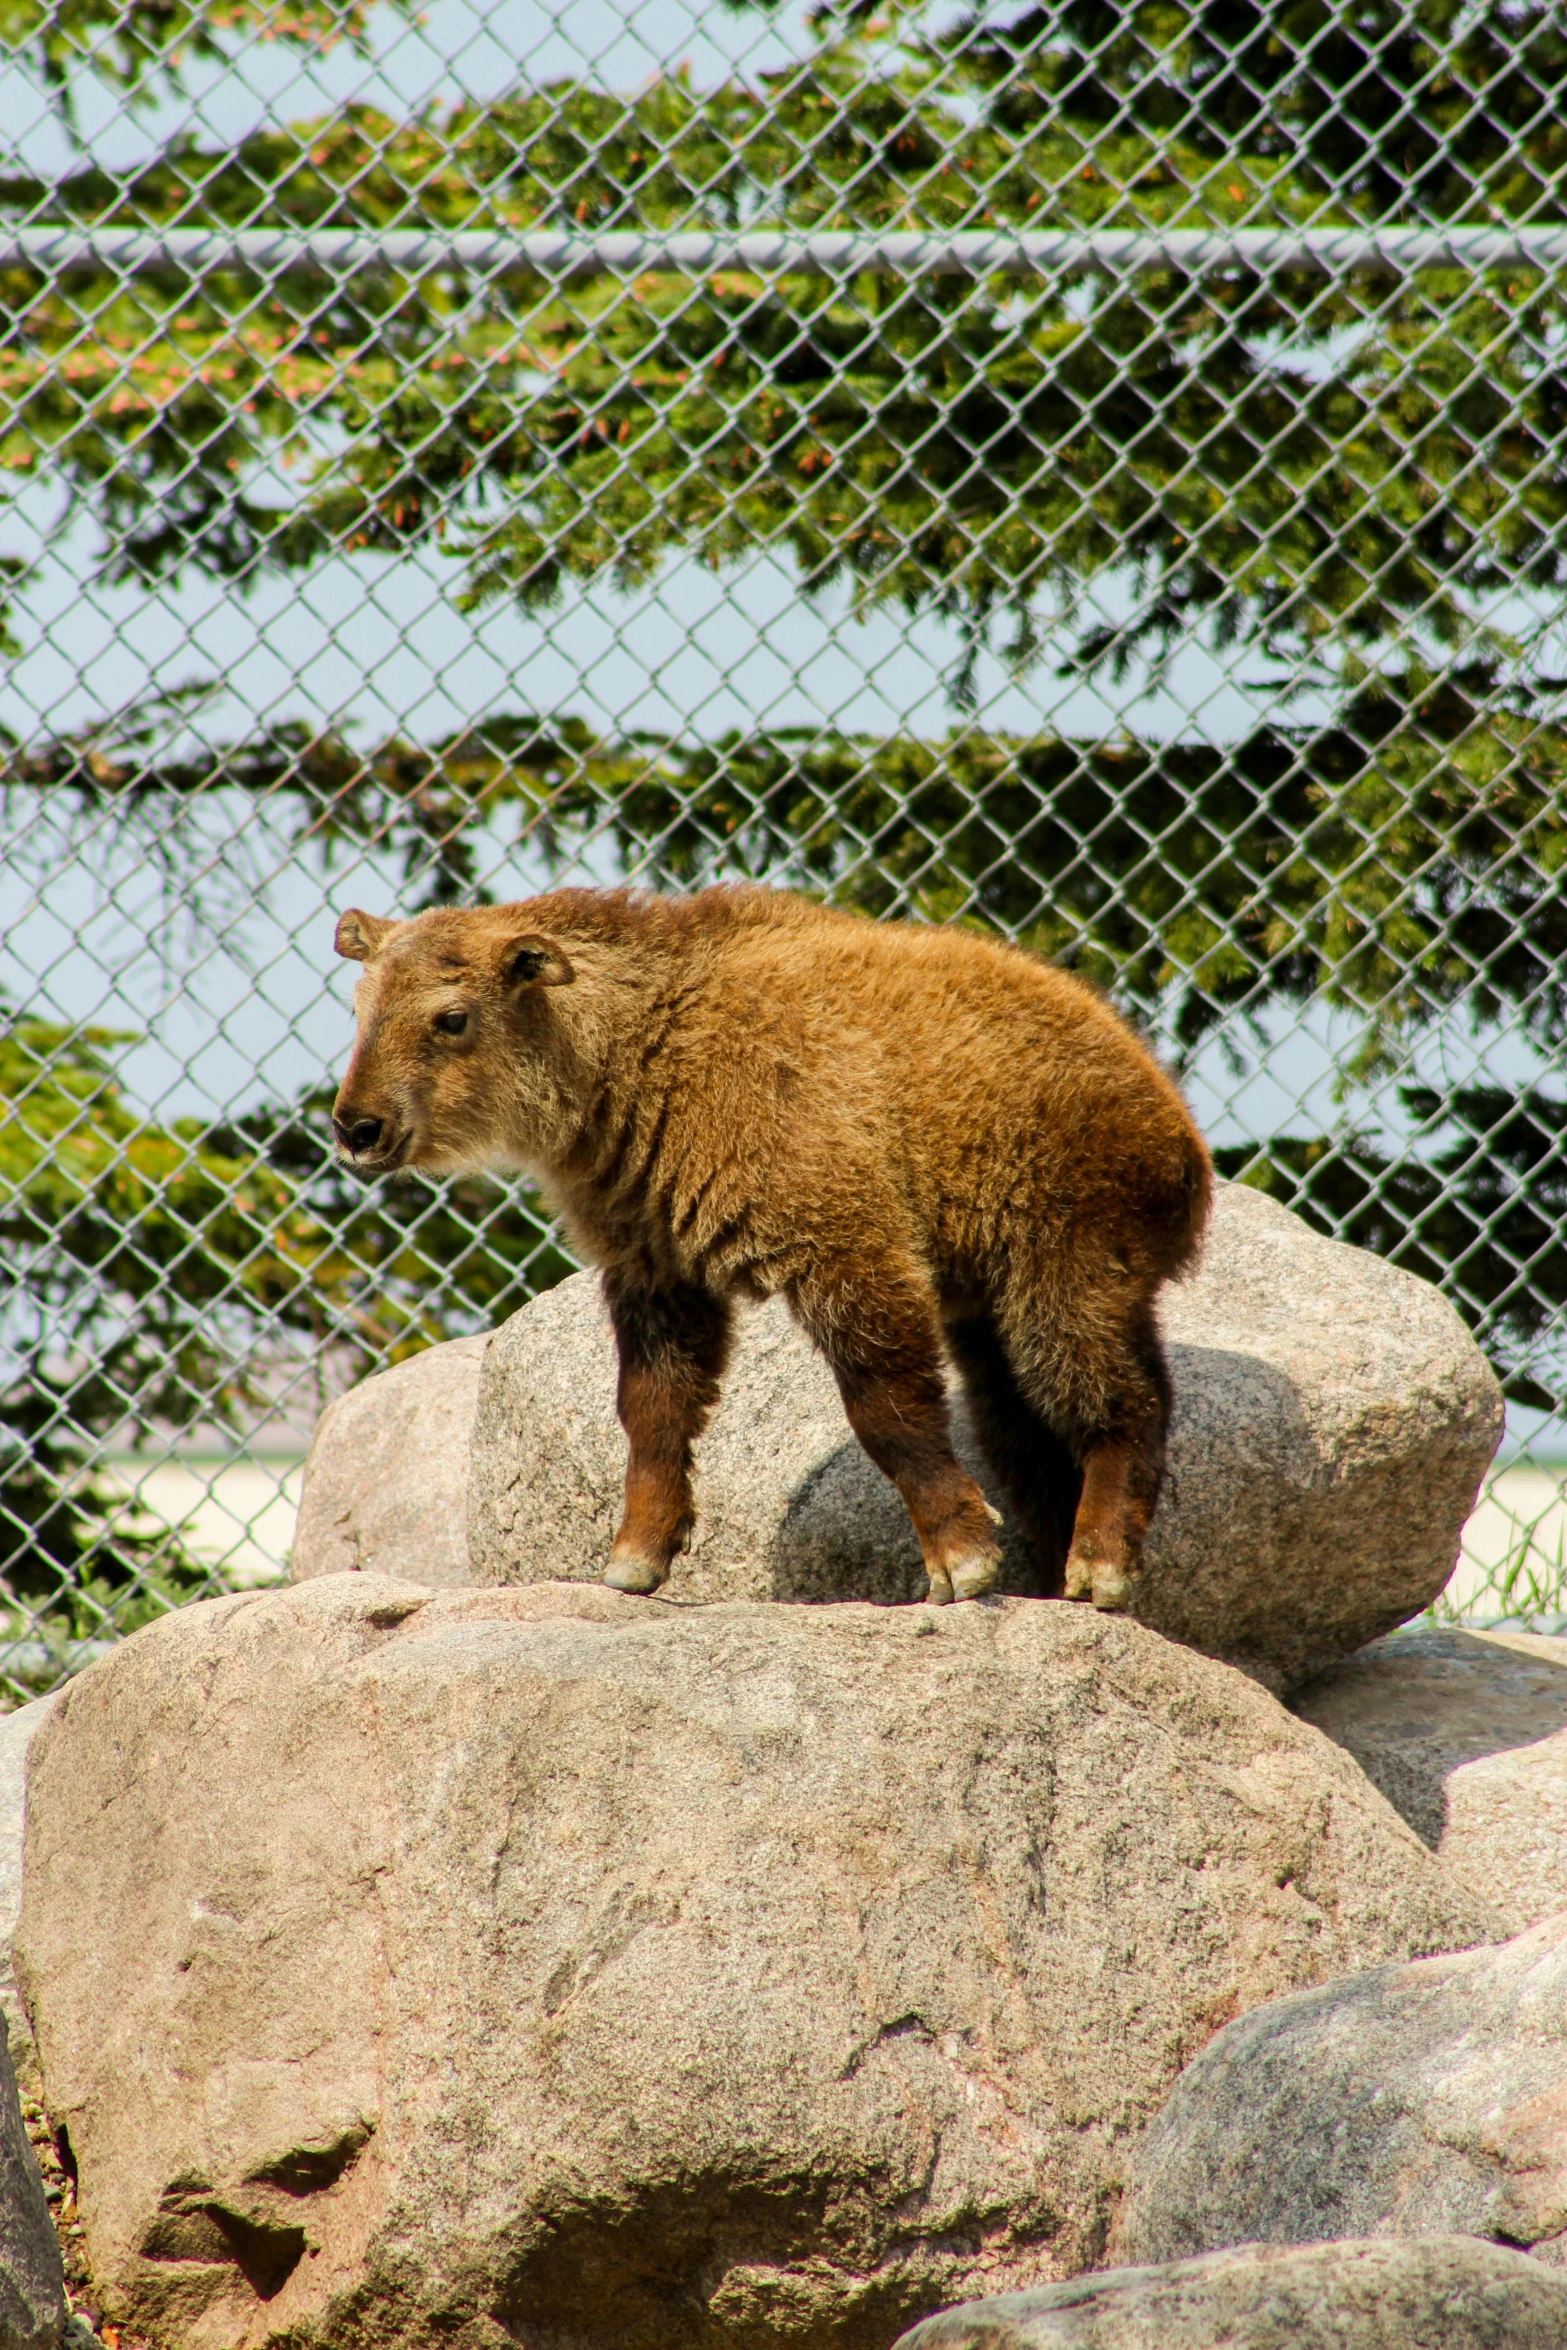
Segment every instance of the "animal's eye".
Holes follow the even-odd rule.
[[[463,1034],[468,1026],[468,1014],[461,1010],[449,1010],[436,1015],[433,1024],[435,1030],[442,1035],[455,1037]]]

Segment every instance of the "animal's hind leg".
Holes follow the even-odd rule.
[[[1058,1597],[1064,1592],[1066,1565],[1083,1477],[1069,1446],[1050,1428],[1023,1393],[991,1316],[978,1312],[950,1320],[945,1327],[949,1351],[964,1383],[976,1437],[1026,1536],[1033,1559],[1035,1595]]]
[[[913,1259],[890,1248],[814,1265],[791,1289],[790,1304],[836,1374],[849,1422],[870,1457],[899,1489],[920,1542],[933,1601],[974,1598],[994,1588],[999,1576],[1000,1550],[984,1495],[958,1462],[951,1446],[942,1350],[934,1295]]]
[[[1090,1597],[1099,1609],[1126,1608],[1163,1477],[1170,1406],[1169,1378],[1152,1322],[1133,1338],[1131,1359],[1098,1425],[1085,1428],[1078,1440],[1084,1478],[1066,1569],[1066,1595],[1070,1598]]]
[[[693,1512],[690,1478],[692,1447],[717,1399],[732,1334],[729,1306],[700,1289],[661,1287],[606,1273],[603,1284],[621,1358],[616,1407],[629,1441],[624,1510],[604,1580],[618,1590],[651,1593],[667,1579],[671,1562],[689,1541]]]

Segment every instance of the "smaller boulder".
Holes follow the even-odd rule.
[[[1296,1684],[1427,1607],[1451,1574],[1462,1529],[1503,1425],[1499,1385],[1454,1310],[1431,1285],[1369,1253],[1327,1240],[1255,1189],[1221,1184],[1199,1269],[1159,1299],[1175,1397],[1167,1473],[1131,1610],[1148,1627],[1237,1665],[1276,1690]],[[913,1600],[926,1591],[918,1546],[901,1500],[851,1435],[831,1372],[775,1301],[742,1317],[721,1401],[696,1450],[697,1530],[665,1589],[670,1599]],[[467,1513],[474,1580],[505,1583],[601,1577],[621,1505],[626,1446],[615,1415],[615,1350],[594,1277],[582,1274],[531,1302],[491,1337],[480,1380]],[[958,1395],[953,1417],[957,1453],[1002,1509]],[[1024,1596],[1035,1587],[1028,1557],[1004,1527],[1003,1589]]]
[[[1175,2260],[1240,2244],[1293,2244],[1353,2237],[1465,2234],[1528,2250],[1555,2265],[1567,2264],[1567,1915],[1560,1915],[1499,1946],[1377,1967],[1265,2004],[1226,2026],[1186,2068],[1143,2142],[1116,2228],[1113,2251],[1133,2262]]]
[[[0,2350],[56,2350],[67,2316],[62,2260],[39,2170],[22,2118],[16,2082],[5,2042],[0,2038]]]
[[[14,2071],[29,2094],[36,2093],[40,2080],[31,2029],[13,1973],[11,1950],[21,1911],[26,1760],[32,1740],[57,1703],[58,1692],[31,1701],[0,1719],[0,2013]]]
[[[437,1344],[357,1385],[327,1407],[319,1419],[306,1461],[289,1571],[294,1582],[340,1572],[370,1572],[444,1586],[471,1582],[465,1524],[472,1430],[488,1333]]]
[[[1213,2350],[1222,2343],[1226,2350],[1558,2350],[1567,2339],[1567,2281],[1523,2254],[1456,2236],[1415,2242],[1361,2241],[1293,2247],[1249,2246],[1167,2266],[1121,2269],[958,2307],[916,2325],[894,2350]]]
[[[1567,1908],[1567,1638],[1442,1629],[1398,1634],[1370,1645],[1297,1692],[1292,1708],[1348,1751],[1418,1834],[1517,1931]]]

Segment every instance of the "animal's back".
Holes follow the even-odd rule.
[[[827,1129],[840,1122],[858,1136],[877,1126],[938,1256],[985,1253],[1053,1225],[1065,1246],[1086,1227],[1138,1257],[1150,1274],[1168,1275],[1189,1259],[1206,1211],[1208,1158],[1180,1092],[1120,1017],[1086,984],[1036,957],[962,928],[874,923],[779,894],[758,892],[717,904],[710,1005],[741,1020],[759,1001],[790,1005],[801,1022],[797,1045],[809,1064],[812,1115]]]

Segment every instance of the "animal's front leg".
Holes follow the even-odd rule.
[[[731,1313],[726,1303],[697,1288],[649,1286],[623,1275],[605,1273],[604,1287],[621,1359],[616,1406],[629,1443],[624,1510],[604,1580],[615,1589],[652,1593],[667,1579],[673,1558],[687,1546],[692,1528],[691,1453],[717,1399],[731,1339]]]

